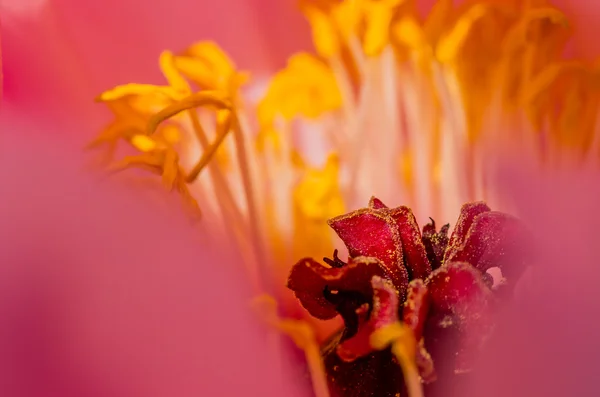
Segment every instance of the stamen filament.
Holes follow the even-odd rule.
[[[202,170],[210,161],[231,129],[232,121],[232,115],[227,115],[222,123],[219,123],[217,127],[217,133],[215,141],[206,148],[201,158],[186,177],[186,182],[190,183],[194,181]]]
[[[268,292],[272,290],[271,282],[273,281],[264,267],[267,263],[262,236],[262,231],[259,227],[258,211],[256,205],[255,196],[252,185],[248,159],[244,139],[244,134],[236,112],[233,109],[231,114],[232,120],[233,133],[235,140],[237,158],[247,205],[248,221],[250,228],[250,240],[255,248],[257,269],[261,279],[264,292]]]
[[[391,351],[397,359],[402,370],[409,397],[423,397],[423,391],[421,381],[416,363],[416,351],[417,345],[412,330],[402,323],[396,322],[380,329],[374,332],[371,336],[370,342],[372,347],[378,350],[382,350],[391,345]]]
[[[409,397],[423,397],[423,391],[418,369],[414,361],[410,359],[409,353],[404,343],[395,341],[392,345],[391,351],[399,362],[402,369]]]
[[[217,201],[221,207],[223,214],[227,213],[233,219],[238,221],[235,222],[228,222],[228,224],[236,226],[243,220],[242,213],[234,200],[230,189],[224,176],[220,170],[217,163],[213,162],[208,162],[207,167],[215,189],[215,196],[221,199]],[[208,151],[210,144],[206,134],[195,111],[191,110],[188,113],[190,117],[194,133],[200,144],[204,152]]]
[[[152,171],[152,172],[160,174],[162,173],[161,167],[162,165],[162,161],[154,155],[150,153],[142,153],[144,154],[126,156],[119,161],[109,166],[107,171],[110,173],[117,173],[122,171],[132,166],[134,166]]]
[[[160,124],[164,121],[174,116],[183,111],[203,106],[213,106],[218,109],[229,110],[233,109],[230,101],[217,91],[201,91],[188,96],[179,101],[174,103],[171,105],[166,107],[159,112],[150,117],[147,127],[147,131],[148,135],[152,135]]]

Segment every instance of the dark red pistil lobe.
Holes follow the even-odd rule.
[[[458,336],[457,345],[451,350],[455,360],[454,371],[465,371],[471,369],[472,359],[478,352],[483,342],[489,335],[493,327],[492,314],[493,296],[491,291],[482,279],[482,274],[468,263],[460,262],[445,263],[441,268],[433,272],[426,282],[431,298],[431,312],[428,322],[433,321],[432,326],[438,328],[440,333],[456,332]],[[440,357],[442,361],[449,357]]]
[[[386,271],[379,260],[372,258],[359,257],[353,259],[345,266],[338,268],[328,268],[310,258],[301,259],[293,268],[288,279],[288,288],[294,291],[296,296],[300,301],[303,307],[313,316],[320,319],[330,319],[338,315],[337,307],[340,302],[332,302],[331,298],[325,296],[326,292],[336,291],[355,292],[365,297],[366,302],[370,302],[373,292],[370,280],[374,276],[387,277]]]
[[[412,279],[424,279],[430,274],[432,270],[421,235],[417,222],[411,210],[407,207],[401,206],[387,211],[395,222],[401,238],[404,264],[409,271]]]
[[[430,218],[431,222],[425,225],[423,228],[422,240],[430,263],[433,271],[441,266],[445,252],[449,241],[448,232],[450,224],[446,224],[441,227],[439,231],[436,231],[436,226],[434,220]]]
[[[350,257],[364,256],[378,258],[387,270],[388,276],[403,297],[408,283],[408,273],[403,264],[402,249],[400,237],[394,222],[387,214],[371,209],[362,209],[348,214],[331,219],[328,223],[338,235],[347,247]]]
[[[374,275],[372,280],[373,296],[371,309],[371,313],[367,321],[360,325],[357,333],[352,337],[342,342],[337,348],[337,353],[343,361],[353,361],[357,358],[370,354],[373,350],[370,344],[371,335],[377,330],[387,325],[393,324],[398,321],[398,312],[399,306],[398,293],[390,282]]]
[[[460,215],[448,243],[447,249],[444,256],[444,261],[446,261],[455,254],[456,250],[460,247],[465,240],[468,232],[475,218],[479,215],[492,210],[483,202],[474,202],[465,204],[462,206]]]

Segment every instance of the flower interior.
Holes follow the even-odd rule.
[[[333,350],[325,358],[326,368],[352,368],[333,379],[334,388],[349,391],[353,364],[399,361],[406,380],[390,388],[406,388],[413,394],[420,384],[414,376],[427,382],[450,370],[459,372],[468,369],[470,356],[481,340],[463,332],[465,328],[486,335],[491,326],[486,317],[494,300],[487,268],[500,267],[508,281],[522,270],[517,264],[506,269],[500,251],[505,230],[517,222],[478,203],[466,206],[449,238],[447,225],[438,230],[433,222],[419,230],[416,219],[454,220],[462,203],[476,200],[499,201],[487,170],[496,163],[498,144],[521,149],[542,166],[552,167],[566,161],[596,164],[600,153],[598,125],[598,65],[566,57],[572,28],[562,12],[543,1],[467,1],[459,5],[441,0],[423,17],[412,0],[302,0],[299,7],[311,25],[315,51],[298,53],[263,87],[243,72],[215,42],[199,42],[180,52],[163,51],[158,62],[166,82],[162,85],[133,83],[116,86],[98,96],[115,117],[89,146],[103,149],[102,162],[111,173],[127,171],[139,181],[143,176],[128,170],[139,167],[159,176],[147,182],[176,192],[194,220],[202,216],[215,233],[243,255],[242,267],[257,294],[266,292],[278,298],[287,314],[301,322],[303,339],[316,390],[326,393],[313,348],[328,338],[339,322],[326,329],[318,319],[342,317],[346,326]],[[436,332],[456,332],[460,349],[454,365],[435,357]],[[327,259],[328,267],[306,258],[292,268],[289,284],[304,309],[281,286],[298,257],[323,257],[342,247],[335,234],[347,245],[349,260]],[[357,208],[376,193],[368,208],[339,217],[348,208]],[[402,202],[409,207],[386,208],[382,202]],[[295,328],[270,318],[282,330]],[[396,363],[380,370],[397,373]]]
[[[513,289],[523,272],[531,263],[531,238],[527,229],[517,218],[491,209],[483,201],[464,204],[457,222],[450,237],[448,224],[437,230],[433,219],[421,232],[410,209],[406,207],[388,208],[379,199],[372,199],[368,207],[331,219],[329,224],[344,243],[349,253],[347,261],[337,258],[320,263],[311,258],[302,259],[291,269],[288,285],[306,310],[314,317],[325,320],[340,315],[345,324],[322,348],[329,389],[335,396],[423,396],[422,385],[450,384],[473,369],[473,363],[485,342],[493,334],[497,310],[511,297]],[[500,269],[506,282],[496,285],[487,271],[493,268]]]

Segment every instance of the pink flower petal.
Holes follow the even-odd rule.
[[[292,2],[273,0],[234,0],[210,1],[158,0],[151,3],[140,0],[110,0],[99,2],[84,2],[76,0],[48,0],[34,12],[16,11],[16,7],[3,8],[2,64],[4,79],[4,102],[22,117],[34,117],[43,125],[54,124],[77,126],[80,130],[69,128],[64,130],[75,132],[71,138],[83,143],[90,139],[103,122],[104,109],[92,101],[98,93],[118,84],[133,82],[160,83],[164,81],[157,67],[159,53],[167,48],[177,52],[198,40],[215,40],[230,54],[240,68],[249,69],[256,75],[268,74],[285,64],[285,60],[292,52],[309,47],[310,37],[309,27]],[[6,0],[15,3],[23,0]]]
[[[2,141],[11,147],[0,156],[0,178],[3,187],[0,199],[0,251],[2,256],[0,268],[0,395],[15,397],[61,396],[70,397],[224,395],[265,396],[304,395],[296,383],[274,363],[279,356],[264,343],[265,328],[257,322],[247,306],[252,293],[240,277],[240,269],[236,269],[238,253],[223,248],[221,240],[211,233],[198,233],[182,214],[166,212],[138,192],[97,179],[83,171],[70,152],[54,145],[48,136],[29,142],[18,129]]]

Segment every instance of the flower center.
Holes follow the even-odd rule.
[[[412,0],[303,0],[300,7],[311,24],[316,53],[295,53],[285,68],[273,76],[260,100],[249,100],[245,87],[249,74],[239,71],[227,55],[213,42],[199,42],[180,53],[162,52],[159,63],[167,85],[125,84],[102,93],[97,99],[107,105],[115,117],[90,146],[107,145],[106,162],[113,172],[139,167],[158,174],[166,189],[177,191],[193,217],[199,217],[200,209],[216,235],[227,240],[244,255],[244,267],[257,291],[279,294],[290,267],[299,256],[327,257],[338,245],[325,221],[361,204],[374,194],[388,202],[401,202],[413,208],[417,219],[424,221],[429,215],[444,222],[455,218],[462,202],[484,199],[500,209],[486,171],[497,159],[495,148],[500,144],[513,145],[546,166],[570,159],[569,152],[581,162],[597,163],[600,152],[598,117],[598,66],[562,58],[571,31],[563,13],[538,1],[470,1],[455,7],[450,0],[439,0],[426,17],[421,18]],[[121,140],[130,150],[122,157],[116,150]]]

